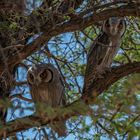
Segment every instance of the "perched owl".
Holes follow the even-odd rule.
[[[30,88],[30,92],[33,100],[35,103],[35,104],[38,102],[42,102],[46,104],[46,106],[57,107],[66,105],[65,104],[65,96],[63,83],[62,83],[60,74],[54,66],[50,64],[37,64],[30,68],[29,69],[27,75],[27,80]],[[58,133],[59,136],[65,136],[66,134],[65,122],[64,121],[62,122],[57,122],[54,126],[54,123],[51,127]],[[37,110],[37,107],[36,108]]]
[[[105,68],[110,68],[114,57],[116,54],[120,46],[122,35],[123,37],[126,27],[126,23],[124,19],[124,18],[115,17],[111,17],[103,22],[102,30],[101,34],[97,37],[95,41],[91,46],[88,54],[86,71],[85,74],[85,87],[89,87],[86,84],[91,82],[91,79],[93,79],[93,75],[95,75],[95,78],[99,78],[102,73],[107,69]]]

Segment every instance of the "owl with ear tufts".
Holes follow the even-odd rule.
[[[105,71],[106,69],[110,69],[111,65],[116,54],[120,46],[122,38],[125,32],[126,28],[126,22],[124,18],[116,17],[110,17],[110,18],[104,21],[102,25],[102,30],[101,32],[90,47],[89,52],[87,58],[87,64],[85,74],[85,84],[84,91],[86,86],[88,88],[91,83],[92,83],[93,77],[94,75],[94,78],[103,78],[102,75]],[[89,85],[86,84],[89,83]]]
[[[57,107],[63,106],[66,104],[64,88],[61,77],[57,69],[51,64],[37,64],[30,68],[29,69],[27,75],[27,80],[29,85],[30,91],[30,93],[35,104],[35,106],[37,102],[46,104],[46,106]],[[66,134],[66,132],[65,121],[61,121],[51,125],[51,128],[57,132],[59,136],[65,136]],[[40,111],[39,110],[35,110],[38,111]],[[37,107],[35,108],[37,109]]]

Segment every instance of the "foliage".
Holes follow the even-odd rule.
[[[27,82],[26,81],[27,68],[34,64],[41,63],[52,63],[59,71],[63,79],[63,82],[65,86],[68,105],[81,98],[84,82],[84,73],[86,68],[87,56],[89,48],[101,31],[100,22],[96,23],[95,24],[86,28],[81,27],[81,30],[66,33],[62,30],[60,34],[53,37],[42,44],[41,48],[38,48],[36,52],[33,52],[25,59],[21,61],[21,66],[18,67],[16,77],[15,76],[16,84],[11,93],[11,97],[13,105],[8,111],[7,122],[21,118],[25,116],[32,115],[35,113],[34,103],[23,99],[23,97],[26,98],[31,99]],[[95,100],[94,104],[90,105],[91,113],[85,111],[90,108],[83,106],[86,104],[77,104],[69,107],[69,111],[75,111],[79,116],[74,116],[67,120],[67,125],[68,135],[64,139],[84,139],[88,140],[93,139],[97,140],[100,139],[140,139],[140,132],[139,134],[140,126],[140,74],[135,74],[131,74],[123,77],[118,81],[113,84],[99,96]],[[74,6],[69,8],[66,13],[57,11],[60,5],[59,0],[53,1],[54,6],[42,10],[41,6],[42,0],[37,0],[30,3],[29,0],[26,4],[28,10],[21,16],[18,12],[16,15],[7,17],[5,21],[0,21],[0,32],[8,32],[11,40],[9,46],[21,44],[23,45],[32,43],[35,39],[40,37],[43,33],[47,32],[44,26],[48,26],[52,29],[55,29],[55,26],[65,23],[72,19],[72,22],[75,22],[75,17],[83,11],[87,12],[87,16],[91,14],[91,8],[94,9],[94,6],[102,6],[103,2],[98,0],[94,2],[89,0],[89,2],[85,0],[82,4],[78,3],[76,10]],[[140,20],[138,17],[126,16],[127,28],[123,38],[121,47],[113,61],[112,66],[119,66],[127,63],[140,62]],[[49,125],[46,126],[38,127],[25,131],[21,131],[16,134],[17,139],[57,139],[55,132],[49,128]],[[51,108],[38,105],[41,106],[41,111],[47,112],[49,117],[55,115],[55,111]],[[31,14],[32,23],[27,23],[26,21]],[[20,123],[28,124],[32,123],[28,119]],[[61,112],[60,108],[60,114],[67,113],[68,109]],[[101,7],[99,12],[105,9]],[[44,27],[40,27],[39,22]],[[49,14],[53,16],[52,17],[48,17]],[[22,96],[13,96],[18,94]],[[35,122],[40,126],[40,123]],[[59,107],[57,110],[59,113]],[[58,138],[59,140],[64,138]],[[6,107],[11,105],[8,104]],[[15,122],[15,124],[19,122]]]

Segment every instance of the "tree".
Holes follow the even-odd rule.
[[[9,107],[9,110],[6,124],[1,124],[0,133],[0,137],[11,137],[17,134],[17,139],[24,139],[29,138],[24,131],[30,129],[30,136],[35,139],[55,139],[57,137],[53,131],[49,129],[48,125],[60,120],[67,120],[68,137],[72,136],[76,139],[101,139],[105,137],[112,139],[139,139],[140,137],[139,131],[140,127],[140,103],[139,93],[140,85],[140,43],[139,39],[140,33],[140,21],[139,17],[140,13],[140,3],[136,1],[119,0],[114,2],[109,1],[104,3],[100,0],[93,1],[79,0],[61,0],[63,1],[55,0],[35,0],[31,2],[27,1],[19,0],[20,5],[14,1],[0,2],[0,14],[1,12],[0,21],[0,44],[1,48],[0,75],[2,76],[6,69],[16,80],[12,83],[10,97],[1,101],[1,106],[5,108]],[[113,16],[126,17],[127,25],[126,32],[121,47],[113,61],[113,64],[110,70],[103,75],[104,78],[100,78],[94,79],[94,75],[89,77],[93,77],[93,81],[85,92],[82,91],[84,76],[86,65],[86,57],[90,45],[99,34],[101,21]],[[30,97],[26,80],[26,72],[28,67],[35,63],[43,63],[51,63],[55,65],[61,74],[65,85],[68,104],[63,108],[44,108],[41,110],[47,112],[47,116],[42,119],[38,114],[34,114],[34,106]],[[11,74],[14,70],[15,75]]]

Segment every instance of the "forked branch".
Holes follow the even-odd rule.
[[[110,70],[112,71],[106,71],[105,76],[104,74],[104,79],[96,79],[91,85],[88,89],[88,90],[83,93],[83,97],[80,99],[71,104],[70,104],[63,108],[60,108],[52,109],[52,113],[47,114],[44,118],[36,116],[29,116],[9,122],[4,126],[0,128],[0,137],[3,137],[3,133],[6,131],[7,136],[11,136],[18,132],[34,127],[39,127],[58,121],[62,120],[66,120],[73,116],[85,115],[89,115],[92,113],[89,107],[89,105],[92,105],[97,97],[99,95],[109,88],[110,86],[118,80],[130,74],[136,73],[140,73],[140,62],[133,62],[135,63],[130,63],[120,66],[114,67]],[[85,101],[89,101],[87,102],[85,104]],[[46,111],[47,113],[47,109],[46,107]]]

